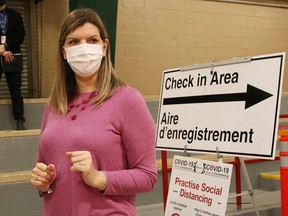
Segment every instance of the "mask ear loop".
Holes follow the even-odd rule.
[[[62,49],[62,54],[64,59],[67,60],[67,50],[64,46],[63,44]]]
[[[107,57],[106,56],[109,45],[109,41],[108,38],[105,38],[105,39],[102,45],[103,47],[103,58]],[[104,50],[104,44],[106,46],[105,53]]]
[[[102,52],[102,58],[105,58],[106,54],[106,52],[104,52],[104,44],[101,44]]]

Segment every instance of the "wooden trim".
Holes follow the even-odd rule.
[[[40,129],[33,129],[31,130],[18,130],[20,131],[14,130],[8,130],[0,131],[0,138],[4,138],[17,137],[36,136],[39,136],[40,134]]]
[[[23,99],[24,104],[33,104],[46,103],[48,102],[48,98],[31,98],[29,99]],[[0,105],[11,104],[11,102],[12,104],[11,99],[0,99]]]
[[[31,177],[31,172],[30,170],[28,171],[22,171],[14,172],[4,173],[0,173],[0,184],[5,184],[18,182],[25,181],[30,181]]]
[[[24,98],[23,100],[24,104],[32,104],[47,103],[49,99],[47,98]],[[145,100],[146,101],[159,101],[160,96],[158,95],[145,95],[143,96]],[[0,105],[9,104],[11,104],[11,99],[0,99]]]

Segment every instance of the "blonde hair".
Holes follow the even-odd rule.
[[[74,31],[79,27],[84,25],[86,23],[90,23],[96,26],[99,30],[102,41],[106,41],[107,45],[106,56],[102,60],[101,65],[98,72],[97,79],[95,86],[99,92],[95,100],[95,105],[98,106],[102,105],[104,101],[111,97],[116,90],[121,86],[125,86],[125,84],[116,76],[111,60],[110,48],[109,44],[108,35],[105,27],[101,19],[97,13],[91,9],[87,8],[82,9],[76,9],[69,14],[64,20],[61,28],[59,36],[58,53],[58,62],[59,62],[52,88],[50,99],[50,104],[53,110],[59,113],[66,114],[67,112],[68,104],[78,95],[78,91],[75,76],[73,71],[66,60],[63,57],[62,50],[66,39],[69,34]]]

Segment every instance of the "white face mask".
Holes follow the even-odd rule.
[[[100,67],[103,56],[103,46],[99,44],[88,44],[84,43],[82,44],[65,48],[67,56],[67,61],[74,72],[80,76],[85,77],[87,77],[95,73],[99,68]]]

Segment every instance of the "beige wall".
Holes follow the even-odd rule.
[[[120,77],[131,85],[141,90],[144,95],[158,95],[160,91],[161,78],[163,70],[198,63],[204,63],[219,60],[229,59],[235,57],[253,56],[278,52],[287,51],[288,47],[288,9],[235,4],[196,0],[119,0],[118,11],[118,22],[116,56],[116,68]],[[288,77],[286,71],[284,90],[288,92]]]
[[[146,96],[158,96],[160,92],[161,78],[163,70],[199,63],[203,63],[237,57],[251,56],[281,52],[288,50],[288,9],[271,7],[245,5],[199,0],[119,0],[118,11],[115,67],[120,78],[130,85],[137,88]],[[57,40],[58,30],[62,19],[68,12],[68,1],[64,0],[43,1],[43,19],[44,23],[43,34],[43,80],[43,98],[49,95],[55,69],[55,40]],[[284,78],[283,90],[288,92],[288,76],[286,71]]]
[[[59,29],[61,25],[61,22],[65,16],[69,11],[68,4],[68,0],[61,0],[63,1],[58,0],[56,6],[54,1],[42,1],[46,3],[43,9],[43,13],[47,14],[47,16],[44,16],[43,23],[45,23],[43,31],[43,50],[42,55],[48,57],[43,60],[43,68],[42,66],[43,72],[42,77],[43,87],[42,92],[45,93],[50,92],[51,84],[53,81],[54,77],[52,76],[55,71],[57,57],[56,55],[58,51],[58,37]]]
[[[33,30],[32,35],[33,41],[35,41],[33,49],[33,58],[36,59],[38,54],[40,58],[39,57],[38,67],[34,60],[33,69],[34,73],[37,78],[36,72],[40,70],[40,75],[39,79],[33,82],[39,81],[41,84],[41,97],[47,97],[49,96],[54,77],[54,73],[56,69],[57,65],[57,56],[58,36],[61,23],[64,18],[69,12],[69,0],[47,0],[40,3],[36,6],[31,2],[31,25]],[[35,22],[38,13],[38,23]]]

